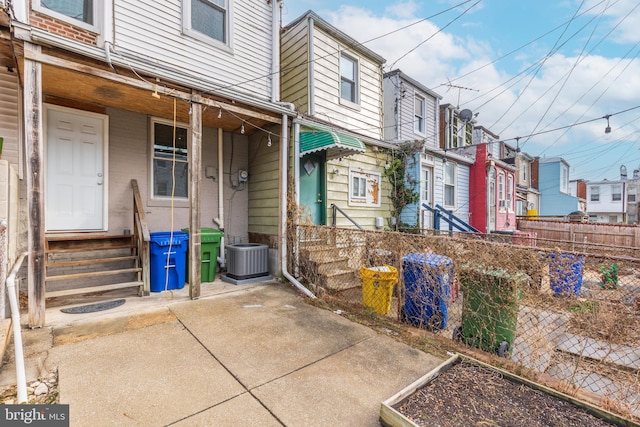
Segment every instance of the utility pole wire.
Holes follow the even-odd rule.
[[[477,0],[477,1],[455,18],[426,39],[417,44],[416,46],[401,56],[397,59],[389,66],[389,70],[393,70],[393,66],[402,59],[414,51],[419,47],[425,43],[430,40],[445,29],[467,13],[471,9],[481,2],[481,0]]]

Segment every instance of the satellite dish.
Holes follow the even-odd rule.
[[[466,123],[470,121],[471,120],[473,116],[473,112],[471,110],[467,109],[464,109],[460,111],[459,116],[462,121]]]

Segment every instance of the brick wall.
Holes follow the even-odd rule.
[[[30,18],[30,22],[32,26],[37,27],[55,34],[63,36],[88,44],[97,45],[97,34],[81,28],[76,27],[70,24],[48,16],[32,11]]]

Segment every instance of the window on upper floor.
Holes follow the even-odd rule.
[[[500,205],[500,207],[504,207],[505,193],[505,178],[504,173],[500,173],[498,176],[498,197]]]
[[[520,166],[521,172],[521,180],[522,184],[527,185],[528,185],[528,173],[529,163],[527,162],[521,162]]]
[[[455,206],[456,182],[456,164],[448,160],[444,167],[444,200],[445,206]]]
[[[637,189],[635,188],[630,188],[628,191],[627,198],[627,202],[631,203],[635,203],[637,199]]]
[[[569,193],[569,169],[567,165],[563,164],[561,164],[560,171],[560,192],[567,194]]]
[[[150,136],[152,147],[152,159],[151,176],[152,192],[151,197],[155,199],[175,199],[188,200],[188,138],[186,125],[179,125],[174,128],[173,123],[157,119],[152,119],[151,124]]]
[[[612,201],[620,201],[622,200],[621,185],[613,185],[612,188]]]
[[[507,194],[506,205],[509,210],[513,210],[513,190],[514,192],[513,183],[513,176],[509,175],[507,179],[507,190],[506,188]]]
[[[425,98],[421,96],[416,94],[414,100],[414,114],[415,118],[414,127],[415,132],[421,134],[425,134],[426,110],[426,103]]]
[[[97,13],[100,9],[102,0],[33,0],[32,5],[33,9],[40,12],[89,30],[96,31],[98,17]]]
[[[229,0],[183,0],[183,30],[186,34],[203,41],[208,42],[221,43],[225,45],[229,45]]]
[[[590,201],[595,202],[600,201],[600,187],[598,186],[590,186]]]
[[[422,174],[422,181],[421,185],[422,189],[422,201],[430,205],[433,203],[432,197],[433,192],[432,189],[432,185],[433,167],[423,167]]]
[[[340,61],[340,93],[341,99],[358,104],[358,63],[356,59],[341,52]]]

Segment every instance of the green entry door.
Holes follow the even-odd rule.
[[[318,225],[325,225],[325,214],[326,210],[324,181],[325,183],[325,165],[324,152],[320,153],[315,153],[306,155],[301,158],[299,182],[300,184],[300,202],[301,206],[305,211],[303,214],[303,220],[308,215],[312,223]]]

